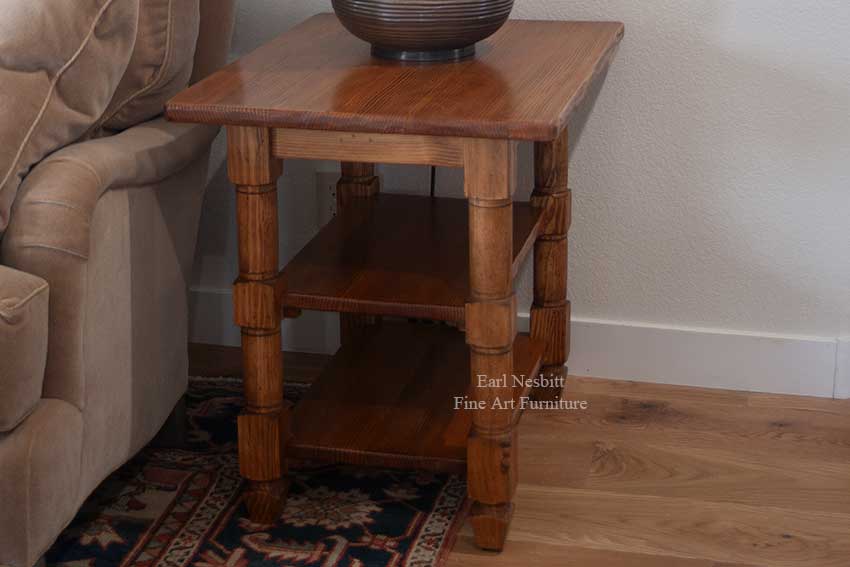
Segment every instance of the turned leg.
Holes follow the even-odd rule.
[[[252,521],[259,523],[273,523],[281,513],[288,486],[285,476],[284,447],[288,439],[290,411],[283,398],[282,346],[281,341],[281,300],[278,288],[278,219],[277,180],[281,173],[281,162],[271,155],[270,130],[250,127],[227,127],[228,171],[231,181],[236,185],[239,250],[239,277],[234,285],[234,301],[235,321],[242,329],[242,342],[244,373],[245,409],[238,419],[238,434],[240,473],[247,481],[245,499]]]
[[[512,399],[513,345],[516,334],[516,305],[512,277],[512,197],[515,185],[516,143],[506,141],[472,140],[467,142],[465,153],[465,190],[469,203],[470,297],[465,309],[466,339],[470,347],[471,397],[484,407],[474,410],[472,428],[468,442],[468,493],[472,503],[470,518],[474,531],[476,544],[483,549],[499,550],[503,548],[513,510],[512,502],[517,482],[517,436],[514,427],[514,410],[501,404]],[[504,385],[482,385],[481,378],[506,379]]]
[[[547,378],[553,379],[558,386],[534,389],[533,396],[541,400],[553,400],[561,395],[566,374],[565,364],[569,355],[570,343],[570,303],[567,299],[568,233],[571,221],[571,192],[568,188],[568,151],[567,130],[565,129],[555,141],[535,143],[535,188],[530,202],[540,210],[543,218],[539,235],[535,243],[534,254],[534,300],[531,312],[531,336],[543,342],[544,350],[541,372]]]
[[[370,163],[348,162],[341,162],[341,177],[337,185],[337,208],[340,212],[353,202],[359,199],[370,198],[378,194],[380,190],[380,179],[375,174],[375,165]],[[347,344],[365,328],[376,323],[378,318],[370,315],[364,315],[340,313],[340,336],[342,344]]]

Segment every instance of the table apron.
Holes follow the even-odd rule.
[[[428,165],[463,168],[466,138],[419,135],[363,133],[283,128],[272,129],[272,151],[275,157],[283,159],[303,159],[354,162]]]

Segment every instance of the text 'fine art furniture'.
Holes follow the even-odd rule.
[[[287,493],[287,463],[301,459],[467,473],[472,523],[479,547],[500,550],[506,538],[517,480],[519,407],[506,403],[529,395],[528,389],[497,378],[513,375],[562,377],[568,352],[570,307],[566,298],[567,249],[571,196],[567,183],[567,123],[594,78],[605,71],[624,32],[620,23],[512,21],[478,47],[478,56],[457,62],[414,64],[372,58],[369,45],[350,35],[333,15],[320,14],[177,96],[166,107],[170,120],[224,125],[227,129],[229,175],[237,191],[240,274],[234,286],[235,319],[242,328],[246,406],[238,424],[241,473],[249,481],[246,498],[251,518],[262,523],[278,516]],[[279,266],[277,181],[285,158],[342,161],[337,215],[282,271]],[[281,318],[297,316],[303,309],[341,312],[342,348],[294,411],[284,403]],[[374,163],[423,164],[465,169],[465,200],[380,194]],[[522,262],[534,250],[534,296],[530,335],[517,334],[514,280]],[[518,144],[522,141],[535,141],[535,187],[530,203],[514,202]],[[391,322],[390,318],[443,320],[443,325]],[[456,397],[470,401],[472,410],[455,410]],[[556,398],[560,389],[535,391],[534,396]]]

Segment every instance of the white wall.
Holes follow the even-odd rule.
[[[791,2],[780,0],[518,0],[513,17],[556,19],[613,19],[626,23],[626,38],[598,96],[581,111],[572,138],[571,182],[574,192],[574,220],[570,245],[570,294],[577,326],[570,371],[595,375],[828,396],[850,391],[850,372],[836,362],[848,360],[846,339],[850,336],[850,35],[850,3],[843,0]],[[227,291],[235,269],[234,201],[221,170],[211,185],[204,216],[196,280],[195,339],[233,341]],[[241,0],[234,53],[243,54],[314,13],[330,9],[327,1]],[[314,170],[333,170],[333,164],[288,163],[282,202],[282,242],[285,255],[296,252],[311,236],[318,216]],[[289,335],[288,347],[321,350],[334,342],[333,326],[314,316]],[[425,190],[425,169],[383,168],[386,184],[405,191]],[[438,194],[458,196],[462,179],[456,172],[440,171]],[[517,287],[524,306],[531,300],[528,273]],[[525,179],[529,180],[530,148],[525,146]]]

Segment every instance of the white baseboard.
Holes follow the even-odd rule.
[[[816,337],[786,336],[662,326],[634,323],[574,318],[572,324],[572,342],[569,368],[570,374],[691,386],[825,397],[850,397],[850,341]],[[199,288],[192,290],[190,302],[192,317],[189,336],[193,342],[237,346],[240,340],[240,330],[233,325],[230,290]],[[306,311],[302,317],[284,322],[283,349],[330,354],[336,350],[339,338],[336,315]],[[520,314],[519,325],[521,330],[528,330],[528,314]]]
[[[714,388],[826,397],[833,397],[836,383],[836,360],[837,340],[828,338],[789,336],[732,332],[720,330],[680,328],[618,322],[574,319],[572,325],[572,346],[568,369],[572,374]]]

